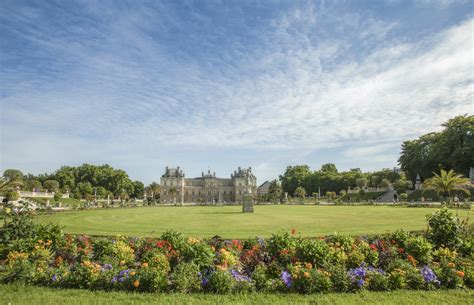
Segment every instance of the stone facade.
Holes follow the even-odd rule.
[[[243,203],[244,195],[249,193],[256,196],[257,187],[256,186],[256,178],[252,173],[250,167],[246,169],[239,168],[228,178],[220,178],[216,177],[215,172],[202,173],[201,177],[193,178],[185,178],[185,175],[179,167],[175,168],[170,168],[166,167],[166,171],[161,178],[161,186],[160,201],[163,203],[214,203],[218,204],[239,203]]]

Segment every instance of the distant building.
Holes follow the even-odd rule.
[[[250,166],[248,169],[239,168],[228,178],[220,178],[216,177],[215,172],[211,173],[209,169],[206,175],[203,171],[201,177],[191,178],[186,178],[183,172],[179,167],[175,168],[170,168],[166,167],[166,171],[161,178],[161,188],[160,199],[162,203],[230,203],[234,202],[243,203],[243,195],[250,192],[255,196],[257,192],[256,181],[256,177],[252,174]]]
[[[392,171],[396,173],[402,173],[402,172],[401,168],[397,167],[393,167],[393,170]]]
[[[264,183],[260,185],[257,189],[257,194],[260,195],[265,195],[269,193],[269,189],[271,184],[269,181],[265,181]]]

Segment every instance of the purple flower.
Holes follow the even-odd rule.
[[[241,274],[237,271],[236,270],[232,270],[231,273],[234,278],[235,279],[239,282],[244,281],[250,281],[250,278],[247,276]]]
[[[261,247],[265,247],[265,240],[261,238],[259,238],[258,240],[258,244],[259,243]]]
[[[363,279],[359,279],[357,282],[357,284],[359,287],[360,288],[364,285],[365,281]]]
[[[113,283],[117,282],[118,277],[116,276],[112,278],[111,282]]]
[[[209,282],[210,281],[206,278],[202,278],[201,284],[203,285],[201,286],[206,286]]]
[[[432,270],[432,269],[427,266],[423,266],[420,270],[420,272],[424,279],[425,283],[433,283],[438,284],[440,283],[436,275]]]
[[[282,272],[280,277],[281,279],[288,288],[291,287],[292,283],[292,281],[291,274],[289,272],[285,271],[283,272]]]
[[[111,264],[104,264],[101,269],[102,271],[109,270],[113,268]]]
[[[57,275],[53,275],[52,277],[52,281],[55,282],[58,280],[58,276]]]

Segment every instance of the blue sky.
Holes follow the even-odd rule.
[[[401,142],[440,128],[441,123],[458,114],[473,114],[474,62],[473,1],[134,1],[31,1],[5,0],[0,2],[0,83],[1,141],[0,169],[15,168],[36,174],[53,171],[62,165],[99,164],[106,163],[126,170],[131,177],[145,182],[158,181],[166,166],[182,166],[187,176],[197,176],[208,168],[225,178],[239,166],[251,166],[260,182],[278,177],[288,165],[307,164],[316,170],[322,163],[333,162],[342,170],[357,167],[367,171],[396,166]]]

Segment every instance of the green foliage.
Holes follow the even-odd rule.
[[[329,259],[328,257],[330,253],[329,250],[329,246],[323,241],[317,239],[303,238],[299,240],[296,246],[296,252],[297,256],[300,260],[300,261],[312,263],[315,266],[320,267],[327,266]]]
[[[437,211],[432,214],[427,216],[427,221],[430,229],[428,233],[428,239],[437,247],[447,246],[450,247],[455,247],[459,246],[460,242],[460,238],[461,228],[459,219],[452,214],[446,207],[442,209]]]
[[[411,255],[419,262],[422,264],[426,264],[430,262],[431,260],[431,254],[432,244],[427,241],[424,237],[419,236],[417,237],[410,237],[406,242],[406,252]]]
[[[403,142],[401,154],[399,160],[402,170],[406,172],[411,181],[415,181],[415,177],[419,173],[423,180],[431,177],[433,172],[438,172],[439,168],[452,169],[457,172],[467,176],[470,167],[474,166],[472,157],[474,154],[474,142],[473,138],[474,132],[474,115],[467,115],[456,117],[443,124],[444,129],[440,132],[435,132],[426,134],[415,140]]]
[[[229,293],[234,289],[235,281],[232,276],[228,271],[224,270],[217,269],[209,276],[207,285],[205,287],[206,291],[221,294]]]
[[[389,278],[384,274],[377,272],[371,272],[369,276],[368,287],[369,290],[374,291],[386,291],[390,289]]]
[[[56,201],[60,201],[61,197],[62,199],[63,194],[60,192],[56,192],[54,196],[54,200]]]
[[[43,182],[43,187],[49,191],[50,192],[54,192],[58,191],[58,190],[60,186],[59,182],[55,180],[47,180]]]
[[[357,187],[362,188],[360,189],[367,187],[367,184],[368,182],[366,178],[358,178],[357,180],[356,178],[356,183],[355,183]]]
[[[3,172],[3,177],[10,181],[21,180],[23,179],[23,174],[20,170],[14,169],[8,169]]]
[[[9,202],[15,201],[19,199],[19,195],[17,191],[9,190],[11,191],[7,191],[5,197],[6,201]]]
[[[200,274],[200,270],[198,265],[192,262],[190,263],[182,263],[178,264],[174,271],[171,275],[171,281],[173,285],[172,289],[175,291],[185,293],[194,292],[198,292],[202,290],[201,279]]]
[[[297,187],[294,193],[294,196],[300,198],[305,198],[307,194],[306,193],[305,189],[302,187]]]
[[[405,202],[407,201],[408,197],[409,196],[405,193],[401,193],[400,195],[399,193],[400,201]]]

